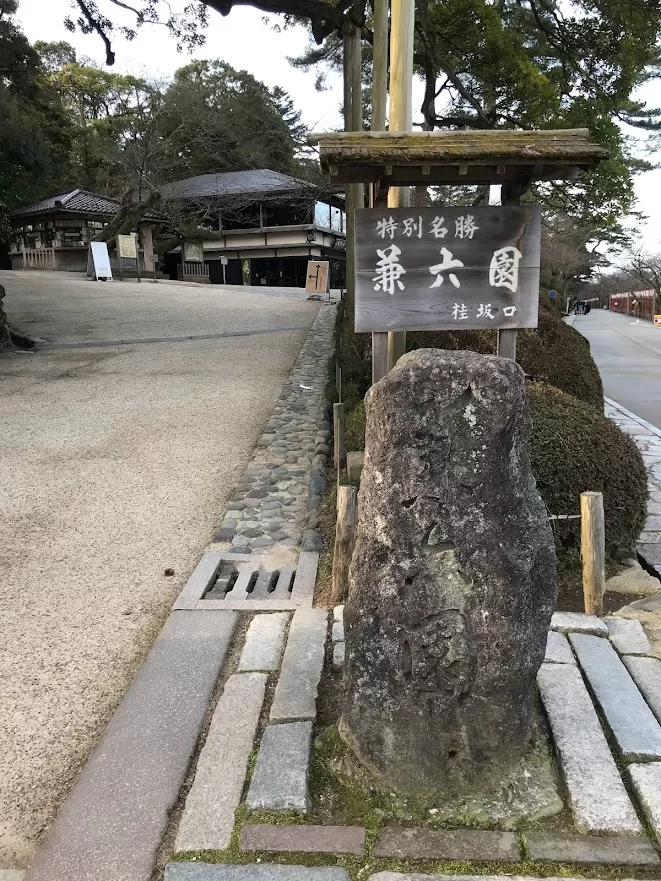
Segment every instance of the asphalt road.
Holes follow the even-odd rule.
[[[605,310],[594,309],[586,316],[577,316],[573,326],[589,340],[592,354],[602,377],[605,395],[661,429],[661,329],[648,322]]]
[[[5,304],[12,325],[46,341],[34,352],[0,354],[0,795],[0,869],[27,866],[41,832],[48,825],[162,625],[174,599],[212,535],[319,308],[299,291],[143,283],[95,283],[54,273],[0,273],[7,292]],[[163,574],[171,566],[175,577]]]

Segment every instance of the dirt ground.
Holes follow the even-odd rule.
[[[50,821],[150,647],[174,599],[210,539],[319,308],[301,291],[144,283],[94,283],[53,273],[0,273],[9,320],[16,328],[47,341],[31,351],[0,354],[0,633],[0,869],[27,866],[39,837]]]

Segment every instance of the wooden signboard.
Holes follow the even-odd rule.
[[[124,258],[136,260],[138,256],[136,238],[135,234],[130,234],[128,235],[117,235],[117,246],[119,259]]]
[[[199,242],[188,242],[184,244],[184,262],[204,262],[203,244]]]
[[[317,294],[329,293],[330,289],[329,284],[330,284],[329,271],[330,265],[328,261],[308,261],[306,280],[306,293]]]
[[[496,328],[501,330],[537,327],[540,270],[541,214],[539,206],[476,207],[412,209],[360,209],[356,211],[356,289],[355,328],[357,332],[448,329],[457,330]]]

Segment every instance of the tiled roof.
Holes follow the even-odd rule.
[[[61,193],[35,203],[18,207],[10,212],[11,217],[18,217],[47,212],[58,211],[77,213],[105,215],[114,215],[120,206],[118,201],[80,189],[76,189],[69,192]]]
[[[164,199],[223,198],[241,196],[263,196],[292,195],[308,191],[315,192],[318,188],[313,184],[267,169],[252,170],[202,175],[162,185],[160,191]]]

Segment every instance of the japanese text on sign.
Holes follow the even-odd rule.
[[[537,323],[537,303],[539,280],[540,219],[538,206],[507,206],[492,208],[424,210],[413,213],[410,209],[360,210],[356,212],[356,330],[431,329],[462,325],[463,329],[485,327],[534,327]]]

